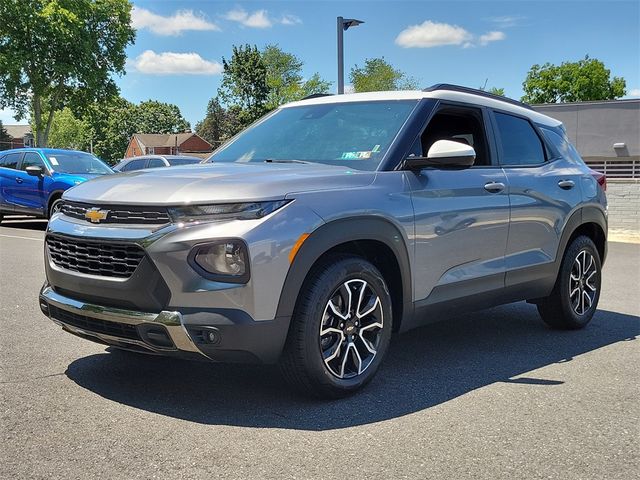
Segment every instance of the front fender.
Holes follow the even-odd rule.
[[[277,317],[291,318],[299,294],[304,281],[308,273],[317,260],[326,252],[337,246],[348,242],[360,240],[374,240],[385,244],[394,254],[401,274],[402,284],[403,318],[407,318],[413,312],[411,270],[407,246],[402,234],[394,224],[381,217],[349,217],[329,222],[319,227],[307,238],[298,252],[287,274],[277,309]]]

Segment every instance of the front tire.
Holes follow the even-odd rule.
[[[62,204],[62,202],[61,198],[57,198],[51,202],[48,213],[48,217],[46,218],[50,219],[59,209]]]
[[[544,322],[552,328],[561,329],[579,329],[585,327],[591,320],[597,308],[601,289],[601,260],[597,249],[591,238],[584,236],[579,236],[573,240],[565,252],[554,288],[550,296],[538,303],[537,308]]]
[[[280,365],[284,378],[295,388],[311,396],[326,398],[338,398],[353,393],[371,380],[377,371],[388,348],[392,329],[392,313],[391,298],[383,276],[374,265],[362,258],[354,256],[341,255],[329,257],[311,270],[299,294]]]

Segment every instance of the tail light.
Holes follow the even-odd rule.
[[[606,191],[607,187],[607,183],[606,176],[605,174],[594,170],[591,170],[591,174],[596,180],[603,190],[604,191]]]

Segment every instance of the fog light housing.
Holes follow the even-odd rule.
[[[245,242],[239,239],[221,239],[216,241],[194,246],[189,256],[189,263],[194,270],[207,279],[221,282],[234,283],[247,283],[250,277],[249,264],[248,248]]]

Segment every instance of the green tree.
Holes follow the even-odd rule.
[[[136,105],[118,96],[114,96],[106,101],[93,105],[87,116],[90,125],[94,134],[94,153],[111,164],[115,164],[118,160],[122,158],[132,135],[137,132],[137,109]]]
[[[408,76],[400,70],[396,69],[388,62],[383,58],[366,59],[363,68],[356,65],[350,71],[349,78],[356,92],[382,91],[393,90],[409,90],[418,88],[416,80]]]
[[[233,107],[239,112],[238,119],[243,128],[269,111],[267,105],[269,90],[267,83],[267,71],[261,54],[256,46],[247,45],[243,46],[233,46],[232,58],[228,61],[223,57],[223,72],[221,85],[218,91],[218,95],[228,109]]]
[[[5,150],[10,148],[11,144],[11,138],[6,130],[3,125],[2,121],[0,119],[0,151]]]
[[[89,150],[91,145],[92,135],[92,130],[89,124],[86,120],[76,118],[72,111],[66,106],[64,109],[56,113],[52,122],[48,141],[48,145],[53,148],[62,148],[80,150]]]
[[[558,65],[547,63],[541,66],[536,64],[531,67],[523,84],[524,95],[522,101],[533,104],[601,100],[607,100],[619,98],[626,94],[626,81],[620,77],[611,77],[611,73],[600,60],[592,59],[587,55],[584,59],[574,62],[564,62]]]
[[[505,92],[504,88],[492,87],[487,90],[488,94],[489,93],[500,96],[505,96]]]
[[[177,133],[189,131],[190,127],[188,122],[183,118],[179,109],[176,105],[150,100],[141,103],[136,105],[118,96],[115,96],[89,106],[80,121],[86,125],[91,136],[89,141],[93,140],[93,150],[96,155],[112,164],[121,159],[133,134],[138,133]],[[88,149],[87,143],[84,149]]]
[[[266,82],[269,90],[267,97],[267,108],[273,109],[285,103],[298,100],[308,95],[328,92],[332,83],[322,79],[318,73],[314,73],[309,79],[305,81],[302,74],[303,61],[293,54],[285,52],[276,45],[267,45],[262,52],[262,59],[266,69]]]
[[[137,133],[155,133],[159,134],[170,133],[180,133],[190,131],[190,124],[182,116],[179,107],[173,104],[165,103],[153,100],[147,100],[139,104],[136,108],[136,117],[138,128]]]
[[[216,96],[209,101],[205,117],[203,120],[197,123],[195,129],[196,133],[216,147],[225,141],[240,129],[236,112],[224,108]]]
[[[0,102],[0,108],[11,107],[16,111],[19,119],[24,118],[28,112],[32,111],[37,145],[46,146],[55,111],[68,106],[76,113],[96,100],[115,94],[118,90],[111,74],[125,74],[126,49],[135,40],[135,32],[131,26],[131,3],[126,0],[1,0],[0,5]]]

